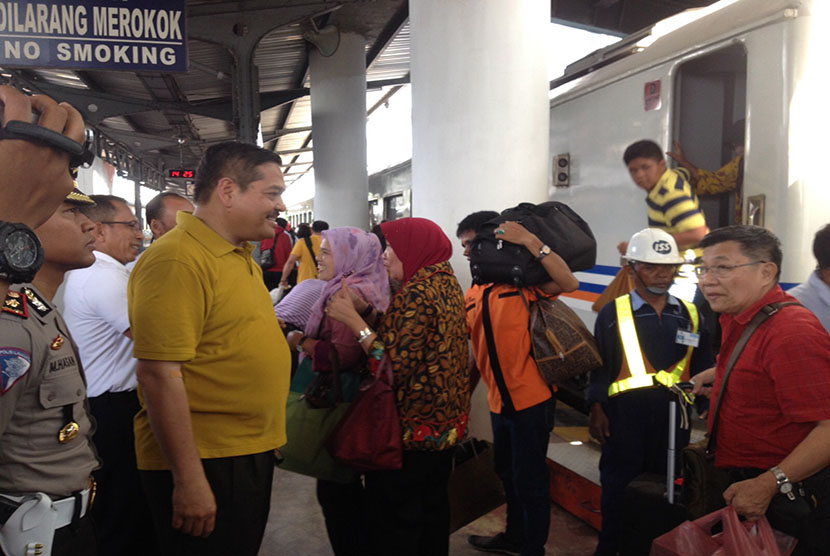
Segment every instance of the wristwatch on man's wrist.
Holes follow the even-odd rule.
[[[548,245],[544,244],[540,247],[536,260],[541,262],[541,260],[552,253],[551,249]]]
[[[787,496],[791,500],[795,500],[795,495],[793,491],[793,485],[785,473],[778,467],[774,465],[770,470],[776,480],[777,487],[779,492]]]
[[[31,282],[43,263],[44,253],[37,235],[26,225],[19,223],[0,222],[0,280],[6,280],[10,283],[18,283]]]

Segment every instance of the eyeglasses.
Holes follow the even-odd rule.
[[[709,273],[716,277],[724,277],[732,271],[738,268],[758,264],[765,263],[769,261],[760,260],[747,263],[735,265],[716,265],[709,267],[700,266],[695,268],[695,272],[698,277],[702,277]]]
[[[144,229],[138,220],[132,221],[103,221],[100,223],[109,225],[118,224],[127,226],[131,228],[136,232],[140,232]]]

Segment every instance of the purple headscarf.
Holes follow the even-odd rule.
[[[339,227],[321,232],[322,238],[326,240],[332,253],[335,267],[335,275],[324,287],[305,328],[305,334],[316,339],[321,322],[324,318],[324,309],[329,298],[341,289],[341,280],[346,274],[346,282],[349,287],[379,311],[385,311],[389,304],[390,292],[387,273],[382,261],[382,249],[377,236],[354,227]]]

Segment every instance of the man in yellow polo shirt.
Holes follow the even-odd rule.
[[[684,169],[668,169],[662,149],[654,141],[642,140],[629,145],[625,151],[623,159],[635,184],[649,193],[646,198],[648,221],[648,227],[661,229],[672,235],[681,253],[688,248],[694,248],[708,231],[703,213],[699,207],[699,201],[689,181],[688,172]],[[617,247],[623,255],[626,251],[627,243],[622,243]]]
[[[177,227],[152,244],[132,272],[129,284],[129,309],[142,408],[135,418],[137,461],[164,555],[257,555],[267,520],[274,463],[273,450],[285,443],[285,412],[290,370],[290,354],[262,279],[261,268],[252,260],[252,241],[273,237],[278,213],[285,208],[281,196],[285,188],[277,154],[254,146],[230,141],[209,147],[197,171],[194,214],[179,212]]]

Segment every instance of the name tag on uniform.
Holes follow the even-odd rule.
[[[683,345],[697,348],[699,345],[700,335],[686,330],[678,329],[676,336],[676,343]]]

